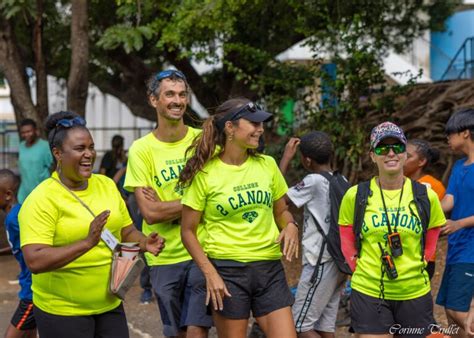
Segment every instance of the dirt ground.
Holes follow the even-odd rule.
[[[139,304],[139,299],[141,290],[137,282],[128,294],[124,303],[128,319],[130,335],[131,338],[159,338],[163,337],[161,324],[158,310],[155,302],[145,305]],[[11,256],[0,256],[0,268],[2,272],[0,275],[0,334],[3,334],[18,303],[17,297],[18,285],[13,283],[19,270],[15,259]],[[446,238],[441,238],[438,248],[436,272],[432,284],[433,290],[433,294],[436,295],[438,290],[444,268],[444,261],[447,242]],[[284,263],[290,287],[295,286],[298,280],[301,268],[301,261],[295,261],[289,264]],[[446,319],[443,309],[435,304],[435,317],[439,324],[446,326]],[[337,332],[336,337],[341,338],[351,337],[347,327],[340,327]],[[210,334],[211,338],[217,337],[214,328]]]

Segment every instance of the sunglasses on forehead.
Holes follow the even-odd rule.
[[[84,126],[86,125],[86,121],[81,117],[76,117],[72,119],[62,119],[57,121],[54,130],[53,135],[50,143],[51,149],[54,144],[54,141],[59,127],[61,127],[64,129],[70,128],[76,126]]]
[[[233,113],[229,119],[229,121],[239,120],[238,119],[242,116],[249,112],[252,113],[263,110],[259,105],[252,102],[250,102],[243,106],[234,113]]]
[[[65,128],[70,128],[74,126],[84,126],[86,125],[86,121],[82,118],[80,117],[76,117],[72,119],[62,119],[57,121],[56,126],[57,127],[61,126]]]
[[[164,70],[166,71],[162,71],[155,76],[155,80],[158,81],[160,81],[166,78],[172,77],[173,75],[183,80],[186,80],[186,78],[184,74],[180,71],[176,70]]]
[[[390,151],[391,148],[395,154],[400,154],[405,152],[406,148],[405,144],[399,143],[395,144],[379,145],[374,148],[374,153],[377,155],[387,155]]]

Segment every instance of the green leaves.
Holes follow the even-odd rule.
[[[31,15],[34,15],[35,9],[35,2],[30,0],[2,0],[0,3],[0,10],[2,14],[6,19],[10,19],[17,15],[24,13]]]
[[[144,40],[150,40],[153,36],[153,29],[149,26],[145,26],[133,27],[123,24],[114,26],[106,30],[106,31],[102,37],[97,43],[97,45],[105,49],[113,49],[123,47],[127,54],[133,51],[139,51],[143,48]]]

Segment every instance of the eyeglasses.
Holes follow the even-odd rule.
[[[261,112],[262,108],[259,105],[252,102],[249,102],[234,113],[231,116],[228,120],[228,121],[232,121],[237,120],[246,113],[251,112],[249,113],[254,113],[260,110]]]
[[[406,148],[405,144],[399,143],[396,144],[380,145],[379,145],[374,148],[374,153],[377,155],[387,155],[390,151],[391,148],[395,154],[400,154],[405,152]]]
[[[85,126],[86,122],[83,118],[78,116],[72,119],[64,119],[58,120],[54,129],[53,135],[51,139],[50,146],[52,148],[54,144],[55,137],[59,127],[63,127],[63,129],[72,128],[70,127],[79,126]]]

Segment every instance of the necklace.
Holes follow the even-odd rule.
[[[386,205],[383,192],[383,190],[379,177],[378,181],[381,195],[384,211],[387,221],[388,229],[388,235],[392,234],[392,230],[390,222],[390,219],[388,214]],[[397,228],[400,210],[400,207],[404,189],[405,179],[403,179],[402,187],[401,189],[397,211],[396,218],[396,222],[394,226],[394,232],[397,232]]]

